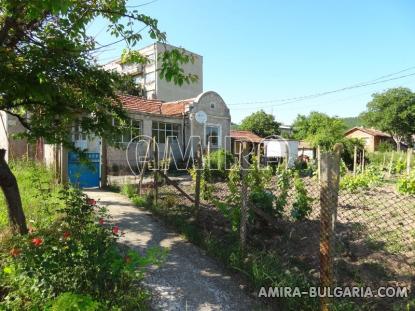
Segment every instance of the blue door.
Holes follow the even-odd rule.
[[[88,160],[89,158],[89,163],[82,163],[79,158],[77,154],[73,152],[69,152],[68,157],[68,173],[69,181],[76,186],[82,188],[99,187],[100,183],[100,153],[86,153]]]

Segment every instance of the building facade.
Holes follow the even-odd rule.
[[[347,131],[344,135],[348,138],[355,138],[363,140],[366,151],[373,152],[377,150],[380,143],[385,142],[395,145],[394,141],[390,134],[374,129],[359,127],[353,127]]]
[[[180,86],[160,78],[158,72],[161,67],[159,57],[165,50],[180,49],[167,44],[159,43],[155,43],[139,50],[140,54],[146,57],[150,61],[146,64],[122,64],[120,59],[112,61],[104,65],[103,68],[110,71],[115,71],[122,74],[130,75],[134,78],[135,82],[143,88],[144,92],[144,97],[148,99],[155,99],[165,101],[173,101],[185,98],[192,98],[198,96],[203,90],[203,58],[202,56],[186,50],[185,53],[192,55],[195,61],[182,66],[185,73],[195,74],[198,78],[196,82],[189,84],[184,84]]]

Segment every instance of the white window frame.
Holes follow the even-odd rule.
[[[168,138],[172,138],[173,136],[173,140],[179,140],[179,137],[182,129],[181,128],[181,124],[172,122],[158,121],[152,121],[152,137],[154,137],[154,131],[158,131],[157,132],[156,142],[160,144],[165,144]],[[168,136],[166,135],[168,130],[166,130],[166,125],[178,126],[177,127],[177,131],[173,130],[174,129],[170,130],[173,132],[174,135],[174,132],[177,132],[177,137],[176,135]],[[160,139],[160,132],[163,131],[164,131],[164,142],[160,142],[159,137]],[[160,124],[164,124],[164,129],[160,129]],[[157,123],[157,129],[154,128],[154,124]]]
[[[142,135],[143,129],[143,125],[142,120],[138,119],[130,119],[130,124],[125,127],[128,127],[129,129],[129,139],[128,141],[124,140],[124,133],[121,134],[122,141],[116,141],[116,143],[122,144],[126,144],[130,142],[131,140],[132,139],[136,137],[135,135],[133,138],[133,129],[132,125],[134,121],[135,122],[139,124],[139,129],[140,135]],[[115,121],[115,119],[113,119],[112,122],[113,126],[116,126]],[[134,127],[134,129],[137,129],[137,127]]]
[[[204,146],[207,147],[208,143],[206,137],[206,131],[208,127],[214,127],[218,128],[218,144],[215,146],[211,144],[211,147],[216,148],[221,148],[222,146],[222,126],[219,124],[209,123],[205,123],[204,130],[204,136],[203,138],[204,142]]]

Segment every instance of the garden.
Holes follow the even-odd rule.
[[[12,235],[8,228],[4,198],[0,198],[0,310],[148,310],[149,292],[140,285],[146,266],[159,263],[164,259],[161,250],[153,249],[143,256],[117,243],[122,234],[122,228],[112,224],[106,210],[95,201],[89,198],[77,189],[56,184],[53,173],[41,165],[25,160],[11,163],[11,168],[18,179],[24,208],[29,226],[29,235]]]
[[[297,163],[295,168],[287,170],[285,164],[274,167],[260,167],[256,158],[252,156],[250,169],[246,175],[241,174],[239,165],[232,155],[219,150],[205,157],[200,186],[201,203],[199,208],[175,188],[159,179],[157,203],[151,187],[145,187],[148,191],[140,196],[135,185],[123,185],[120,191],[130,197],[137,206],[149,209],[156,215],[233,270],[247,278],[251,286],[250,290],[257,293],[262,286],[297,286],[303,289],[320,284],[319,248],[320,238],[320,190],[316,163]],[[415,175],[407,173],[407,153],[367,153],[364,161],[358,160],[354,173],[348,168],[347,157],[341,161],[341,175],[335,236],[334,273],[336,286],[411,286],[415,262],[415,199],[414,195]],[[333,301],[334,310],[399,309],[414,307],[414,296],[404,299],[400,298],[380,299],[337,299]],[[319,304],[318,298],[278,298],[278,305],[285,309],[316,310]],[[249,205],[246,247],[242,248],[240,242],[241,203],[243,194],[241,190],[243,178],[247,184]],[[191,181],[185,180],[179,183],[180,188],[190,195],[195,195],[196,170],[190,169]],[[225,170],[225,161],[231,169]],[[408,167],[413,167],[413,158]],[[274,303],[267,299],[264,303]]]

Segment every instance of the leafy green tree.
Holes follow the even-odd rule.
[[[112,138],[120,133],[112,127],[112,118],[126,120],[127,116],[117,98],[117,82],[121,79],[120,75],[106,71],[96,63],[95,57],[96,53],[116,43],[124,41],[127,46],[122,55],[122,63],[146,63],[147,59],[132,49],[142,38],[144,30],[153,39],[162,42],[166,42],[166,34],[158,29],[158,21],[135,10],[129,10],[125,0],[68,0],[50,1],[0,0],[0,110],[16,117],[27,130],[21,134],[32,141],[41,136],[49,143],[61,143],[73,149],[69,134],[75,122],[79,122],[84,133]],[[13,229],[23,233],[27,232],[16,181],[5,161],[0,161],[0,185],[7,199],[11,224]],[[192,60],[192,56],[187,54],[181,48],[163,52],[161,59],[160,77],[178,84],[193,82],[198,77],[184,72],[181,65]],[[109,21],[108,32],[115,38],[113,43],[101,44],[88,34],[86,30],[88,24],[98,17]]]
[[[361,114],[361,116],[366,126],[373,127],[388,133],[392,136],[397,146],[397,149],[400,150],[400,146],[402,141],[411,142],[411,136],[415,131],[415,94],[409,88],[393,88],[381,93],[376,93],[372,95],[372,100],[367,105],[367,111]]]
[[[140,84],[136,83],[133,77],[129,75],[122,75],[116,82],[115,88],[122,94],[137,96],[144,96],[144,90],[142,86]]]
[[[305,140],[315,147],[319,145],[324,150],[331,150],[334,145],[342,140],[346,126],[342,120],[336,117],[331,117],[323,113],[317,112],[311,112],[308,116],[302,115],[298,115],[294,122],[293,121],[294,138],[300,140]]]
[[[247,130],[251,131],[260,137],[264,137],[272,135],[276,135],[280,134],[280,128],[279,130],[280,123],[277,122],[272,114],[268,114],[262,110],[253,113],[242,120],[242,121],[238,129],[241,130]]]

